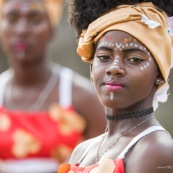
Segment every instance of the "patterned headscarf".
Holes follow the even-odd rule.
[[[47,11],[50,21],[53,26],[56,26],[59,22],[61,18],[63,9],[63,0],[44,0],[40,1],[43,2]],[[2,6],[2,4],[6,1],[4,0],[0,0],[0,10]]]
[[[167,99],[167,94],[168,86],[167,82],[171,67],[171,38],[168,32],[168,26],[166,20],[167,16],[164,12],[160,12],[152,3],[141,3],[136,5],[123,5],[119,6],[108,13],[100,17],[90,24],[87,30],[83,30],[83,31],[80,37],[77,50],[78,54],[82,57],[83,61],[87,62],[91,62],[93,57],[94,49],[94,44],[107,32],[113,30],[118,30],[123,31],[133,36],[146,46],[153,56],[158,65],[165,82],[162,86],[160,86],[155,97],[158,97],[155,100],[163,102]],[[164,90],[160,90],[161,87]]]

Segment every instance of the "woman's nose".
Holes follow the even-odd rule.
[[[29,29],[29,27],[27,23],[28,23],[27,20],[23,19],[21,19],[16,23],[15,30],[17,34],[24,34],[28,33]]]
[[[121,67],[123,66],[119,64],[121,63],[117,63],[113,62],[115,63],[111,64],[111,66],[110,66],[106,69],[106,73],[108,76],[115,75],[124,76],[125,74],[125,70]]]

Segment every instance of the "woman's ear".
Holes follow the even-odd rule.
[[[92,65],[93,65],[91,61],[90,66],[90,75],[92,71]]]
[[[90,80],[93,85],[92,71],[92,61],[90,64]]]

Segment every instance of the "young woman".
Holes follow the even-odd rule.
[[[81,1],[73,0],[69,1],[70,21],[75,28],[79,37],[79,42],[77,51],[84,61],[90,62],[91,70],[91,76],[97,95],[105,110],[105,114],[107,118],[107,127],[106,132],[102,135],[84,142],[77,146],[73,153],[69,164],[66,164],[59,167],[58,173],[140,173],[161,173],[172,172],[173,166],[173,140],[169,134],[159,123],[154,115],[154,110],[158,107],[158,102],[164,102],[167,98],[167,83],[172,61],[171,56],[171,32],[167,20],[173,6],[173,2],[157,1],[150,2],[134,1],[115,1],[111,0],[93,1]]]
[[[63,6],[62,0],[0,0],[0,38],[2,47],[8,59],[11,68],[0,75],[0,173],[51,173],[56,172],[58,165],[68,159],[72,151],[77,144],[83,140],[90,138],[102,133],[105,127],[105,119],[103,115],[103,111],[99,102],[93,91],[92,86],[88,80],[76,74],[71,70],[52,63],[48,63],[47,57],[47,51],[49,44],[54,36],[54,30],[57,25],[60,18]],[[103,125],[99,126],[94,125],[96,121]]]

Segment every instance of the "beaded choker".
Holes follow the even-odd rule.
[[[154,109],[153,111],[153,107],[151,107],[147,109],[146,110],[133,112],[125,113],[114,115],[107,114],[106,116],[107,120],[112,120],[110,121],[119,120],[130,119],[135,118],[142,117],[150,114],[153,113]]]

